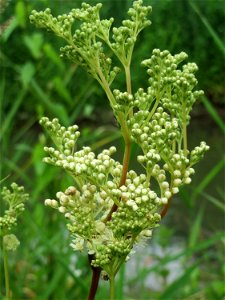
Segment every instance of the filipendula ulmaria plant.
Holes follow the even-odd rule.
[[[167,51],[153,50],[151,58],[143,61],[142,65],[147,68],[149,79],[149,86],[146,90],[139,88],[136,92],[132,92],[132,84],[130,68],[134,46],[139,32],[151,23],[148,19],[151,10],[151,6],[144,6],[140,0],[134,2],[132,7],[128,10],[128,19],[124,20],[120,27],[112,27],[113,18],[101,20],[99,14],[102,3],[92,6],[84,2],[80,9],[72,9],[71,13],[53,17],[49,8],[42,12],[33,11],[30,17],[31,22],[52,32],[66,41],[66,45],[60,49],[61,56],[82,67],[97,80],[105,92],[120,128],[125,144],[123,160],[119,162],[112,158],[116,148],[110,147],[97,155],[88,147],[76,149],[76,142],[80,134],[76,125],[66,128],[60,124],[58,119],[50,120],[44,116],[39,122],[50,135],[56,147],[44,147],[47,154],[45,162],[62,168],[74,178],[74,185],[56,194],[56,199],[46,199],[45,204],[54,208],[65,215],[72,240],[71,245],[74,249],[87,251],[93,272],[92,282],[88,299],[94,299],[97,288],[100,272],[104,270],[104,278],[108,277],[110,281],[110,299],[114,299],[114,278],[120,267],[129,257],[135,244],[144,239],[150,238],[154,229],[166,213],[173,195],[179,192],[180,186],[191,183],[191,175],[195,173],[193,166],[201,159],[209,148],[204,141],[192,151],[188,149],[187,132],[192,106],[203,91],[194,90],[197,83],[195,76],[198,67],[193,63],[183,64],[188,55],[182,52],[173,56]],[[129,169],[130,149],[133,142],[141,147],[142,153],[136,160],[143,166],[143,173],[139,174]],[[114,59],[119,64],[126,82],[126,90],[111,89],[120,67],[114,65]],[[158,182],[158,188],[153,188],[152,180]],[[71,29],[76,23],[81,24],[76,30]]]
[[[20,243],[16,236],[13,232],[17,224],[17,220],[19,215],[23,212],[25,207],[24,204],[27,200],[29,196],[28,194],[24,192],[24,186],[19,186],[15,183],[11,183],[11,190],[5,187],[3,187],[1,194],[3,200],[8,207],[4,212],[2,216],[0,216],[0,226],[1,248],[3,257],[4,265],[4,273],[6,296],[8,300],[11,299],[10,287],[9,282],[8,257],[8,251],[15,251]]]

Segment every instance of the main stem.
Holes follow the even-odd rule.
[[[2,241],[3,256],[4,264],[4,270],[5,282],[6,298],[9,300],[11,299],[10,294],[9,278],[8,263],[8,258],[7,251],[4,244],[4,241]]]
[[[124,154],[123,163],[122,176],[121,174],[120,184],[119,186],[125,185],[127,175],[129,164],[131,149],[131,142],[129,139],[125,145],[125,149]],[[105,223],[111,220],[112,216],[112,213],[116,211],[117,209],[118,208],[116,204],[114,203],[110,211],[104,221]]]
[[[130,157],[131,149],[131,142],[130,140],[125,143],[124,157],[123,160],[123,166],[122,173],[120,181],[120,186],[124,185],[125,183],[128,170]],[[88,300],[94,300],[97,290],[101,272],[101,268],[97,267],[92,267],[92,279],[91,286],[89,292]],[[115,203],[114,203],[112,207],[105,220],[104,221],[105,223],[111,220],[112,216],[112,213],[116,211],[118,207]],[[94,255],[90,255],[88,256],[90,265],[91,265],[91,261],[94,259]],[[111,297],[111,293],[114,293],[111,290],[111,280],[110,283],[110,297]],[[113,282],[113,290],[114,288],[114,280]],[[113,298],[109,298],[112,299],[114,299]]]
[[[88,300],[94,300],[98,287],[99,280],[101,272],[101,268],[99,267],[95,267],[91,266],[92,272],[92,279],[91,286],[88,297]],[[91,265],[91,261],[94,259],[94,255],[92,254],[90,255],[89,253],[88,257],[90,265]]]
[[[125,146],[123,160],[123,167],[119,186],[125,185],[128,170],[131,151],[131,141],[129,133],[126,122],[120,112],[118,115],[118,120],[121,126],[121,129],[125,143]],[[101,272],[101,268],[97,267],[92,267],[92,279],[91,286],[89,292],[88,300],[94,300],[98,287]],[[101,80],[101,84],[106,93],[107,96],[112,106],[115,104],[115,99],[107,82],[99,67],[99,76]],[[131,83],[130,68],[130,64],[125,70],[126,76],[127,90],[131,95]],[[110,211],[104,221],[105,223],[111,220],[112,216],[112,213],[116,211],[118,206],[114,203]],[[114,278],[110,280],[110,299],[114,299]],[[90,265],[92,260],[94,258],[93,254],[88,256]],[[111,280],[113,280],[113,287],[111,287]],[[113,293],[113,298],[111,298],[111,293]]]
[[[115,294],[115,277],[113,276],[111,277],[110,278],[110,300],[114,300]]]

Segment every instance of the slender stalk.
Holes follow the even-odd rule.
[[[131,149],[131,143],[129,140],[129,142],[125,144],[125,148],[123,162],[123,166],[122,173],[120,181],[120,185],[118,186],[121,186],[125,184],[128,170],[130,157]],[[116,207],[118,206],[114,203],[110,211],[104,221],[105,223],[111,220],[112,214],[112,213],[116,211],[118,207]]]
[[[2,241],[3,256],[4,264],[4,268],[5,284],[6,296],[7,300],[10,300],[11,299],[10,294],[9,276],[8,265],[8,259],[7,250],[5,248],[4,241]]]
[[[132,94],[131,81],[130,65],[129,65],[125,67],[126,83],[127,88],[127,92],[130,94]]]
[[[113,276],[111,277],[110,278],[110,300],[114,300],[115,298],[115,277]]]
[[[116,102],[115,98],[110,88],[108,83],[103,74],[100,68],[98,70],[98,74],[100,78],[100,80],[99,82],[104,90],[110,102],[112,109]],[[130,136],[126,121],[124,117],[124,114],[120,112],[117,113],[117,118],[119,123],[121,127],[121,131],[126,144],[129,141],[130,137]]]
[[[92,265],[91,269],[92,267],[92,279],[91,286],[89,291],[88,300],[94,300],[98,287],[99,280],[101,272],[101,268],[99,267],[93,267]],[[95,258],[94,257],[93,253],[92,255],[88,255],[89,262],[91,265],[91,261]]]
[[[184,154],[187,155],[187,129],[186,122],[183,122],[183,131],[182,129],[183,133],[183,140]]]
[[[124,185],[125,183],[128,170],[130,157],[131,149],[131,141],[129,141],[129,142],[125,144],[125,147],[123,161],[123,166],[122,173],[120,181],[120,186]]]

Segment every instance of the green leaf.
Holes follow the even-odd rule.
[[[65,100],[66,100],[67,103],[70,104],[72,103],[72,99],[69,92],[68,91],[63,80],[59,76],[55,76],[53,80],[54,86],[57,91],[59,95],[60,96]]]
[[[16,4],[15,9],[17,20],[19,25],[23,28],[25,28],[27,19],[26,14],[26,7],[24,2],[22,1],[18,1]]]
[[[64,124],[65,125],[69,125],[70,123],[69,119],[68,114],[65,107],[63,105],[56,103],[52,102],[49,98],[49,96],[45,93],[34,79],[32,79],[30,86],[31,90],[32,89],[38,100],[42,102],[56,117],[60,118]]]
[[[18,24],[18,21],[14,16],[9,22],[7,25],[7,26],[2,35],[2,39],[4,42],[8,42],[7,41],[16,28],[17,28]]]
[[[40,176],[40,182],[41,180],[41,176],[42,176],[44,171],[46,168],[44,163],[40,163],[42,160],[44,156],[43,145],[40,143],[37,143],[33,149],[32,154],[32,158],[36,174],[39,176]]]
[[[52,46],[51,44],[47,43],[45,43],[43,47],[44,52],[49,59],[55,64],[63,71],[65,68],[65,66],[60,58],[58,54]]]
[[[29,84],[35,73],[35,69],[34,65],[30,62],[28,62],[22,66],[21,71],[21,79],[24,86],[27,87]]]
[[[34,33],[34,34],[27,36],[29,35],[25,35],[24,38],[24,43],[30,51],[32,55],[35,59],[37,59],[41,57],[41,49],[43,42],[43,35],[39,33]]]

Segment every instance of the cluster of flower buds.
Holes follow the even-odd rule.
[[[147,94],[153,99],[159,99],[164,108],[170,111],[172,115],[176,117],[180,122],[181,125],[184,122],[188,123],[190,117],[189,115],[193,105],[198,97],[202,95],[203,91],[192,91],[197,84],[197,80],[194,74],[198,69],[196,63],[188,63],[182,66],[182,70],[178,69],[178,65],[187,58],[187,53],[182,52],[173,56],[167,50],[161,51],[158,49],[154,49],[151,58],[143,61],[142,65],[148,68],[147,72],[150,77],[149,80],[150,87],[148,89]]]
[[[95,266],[99,266],[108,272],[110,269],[110,264],[115,257],[119,256],[126,257],[130,252],[133,246],[134,240],[138,234],[142,232],[143,234],[157,226],[160,220],[160,215],[156,212],[160,205],[166,204],[165,197],[158,197],[156,193],[149,188],[149,183],[145,174],[138,175],[133,171],[129,171],[125,185],[119,186],[119,182],[108,181],[102,186],[97,186],[93,184],[84,184],[81,191],[71,185],[65,192],[59,192],[56,194],[57,200],[53,199],[46,199],[44,204],[56,209],[63,214],[68,221],[67,226],[73,238],[71,245],[74,249],[79,250],[87,249],[90,254],[95,254],[95,259],[91,262]],[[105,219],[115,201],[118,203],[118,210],[112,214],[112,222],[106,222]],[[166,195],[167,187],[163,181],[162,186]]]
[[[24,193],[24,188],[23,186],[19,186],[15,183],[12,183],[11,186],[12,191],[4,186],[1,193],[3,201],[8,205],[8,210],[5,210],[4,214],[0,219],[0,236],[4,236],[9,233],[12,229],[17,223],[17,218],[20,213],[24,211],[24,202],[28,199],[29,195],[26,193]]]
[[[15,251],[20,244],[20,242],[14,234],[7,234],[3,236],[3,240],[4,246],[7,251]]]
[[[180,137],[180,131],[178,122],[176,118],[172,118],[164,111],[162,107],[158,107],[156,111],[153,115],[150,122],[149,117],[150,115],[145,116],[146,114],[141,111],[135,113],[129,122],[133,140],[142,148],[143,152],[147,154],[150,149],[156,149],[159,155],[162,151],[164,155],[168,156],[170,151],[169,151],[173,142],[174,141],[178,141]]]
[[[129,61],[131,53],[132,53],[135,42],[138,35],[143,29],[152,23],[147,19],[152,9],[151,6],[143,6],[143,0],[133,1],[133,7],[128,10],[129,19],[123,21],[121,26],[117,28],[115,26],[113,29],[113,40],[116,41],[112,43],[111,46],[118,58],[126,65]]]
[[[61,154],[63,158],[63,156],[71,155],[74,153],[75,149],[76,142],[79,136],[80,136],[80,132],[76,130],[78,130],[78,126],[76,125],[71,126],[67,128],[64,127],[59,124],[59,120],[56,118],[51,121],[46,117],[42,117],[40,121],[40,125],[44,127],[44,128],[48,133],[51,137],[51,138],[54,142],[57,148],[56,153],[54,152],[55,156]],[[47,148],[46,146],[45,150],[51,157],[54,150],[53,148]],[[51,158],[45,162],[54,164],[55,162],[54,157]]]
[[[102,3],[92,6],[86,3],[82,3],[81,9],[72,9],[72,11],[67,14],[60,15],[57,17],[53,17],[49,8],[44,11],[37,12],[35,10],[31,12],[30,21],[39,27],[44,28],[53,32],[58,36],[66,40],[67,44],[60,49],[61,57],[64,57],[74,62],[79,64],[86,69],[86,71],[92,75],[95,79],[99,80],[99,66],[101,66],[101,71],[109,84],[111,84],[119,70],[117,67],[111,68],[111,59],[104,54],[101,39],[108,41],[109,35],[109,31],[113,21],[113,19],[107,20],[100,20],[99,13]],[[76,21],[82,22],[79,28],[72,34],[72,25]]]
[[[199,146],[196,147],[191,151],[190,156],[190,161],[191,165],[195,165],[197,163],[204,157],[205,153],[209,150],[209,146],[205,143],[207,142],[202,141]]]
[[[76,125],[66,128],[60,125],[58,119],[54,119],[51,121],[47,118],[42,118],[40,123],[48,132],[56,146],[56,149],[52,147],[44,147],[45,152],[50,156],[44,158],[44,162],[60,167],[64,169],[77,179],[78,178],[82,184],[88,182],[93,182],[98,185],[102,185],[107,182],[109,175],[118,183],[122,170],[122,166],[111,157],[116,151],[116,147],[113,146],[108,149],[105,149],[96,156],[94,152],[92,152],[90,147],[84,147],[80,150],[75,152],[75,148],[77,139],[80,134]]]
[[[101,2],[93,6],[86,3],[82,3],[81,8],[73,9],[67,14],[60,15],[54,18],[49,8],[43,11],[38,12],[34,10],[31,12],[30,21],[37,26],[53,32],[58,36],[66,40],[67,44],[60,49],[62,57],[65,57],[73,62],[80,64],[89,73],[102,84],[105,79],[110,85],[119,71],[119,67],[112,67],[112,61],[104,52],[103,43],[107,44],[124,66],[130,63],[131,56],[136,39],[141,30],[152,23],[147,19],[151,10],[151,6],[143,6],[143,1],[139,0],[133,2],[133,7],[129,9],[128,14],[131,18],[123,21],[122,26],[113,28],[113,33],[112,37],[114,41],[112,43],[110,40],[111,33],[110,32],[113,21],[113,18],[101,20],[100,17]],[[72,33],[72,26],[75,20],[81,21],[81,26]]]
[[[126,119],[129,114],[129,112],[133,109],[134,105],[134,100],[133,95],[128,93],[129,92],[121,92],[117,89],[113,91],[114,96],[116,101],[116,105],[114,105],[114,109],[117,113],[118,111],[122,112]]]

